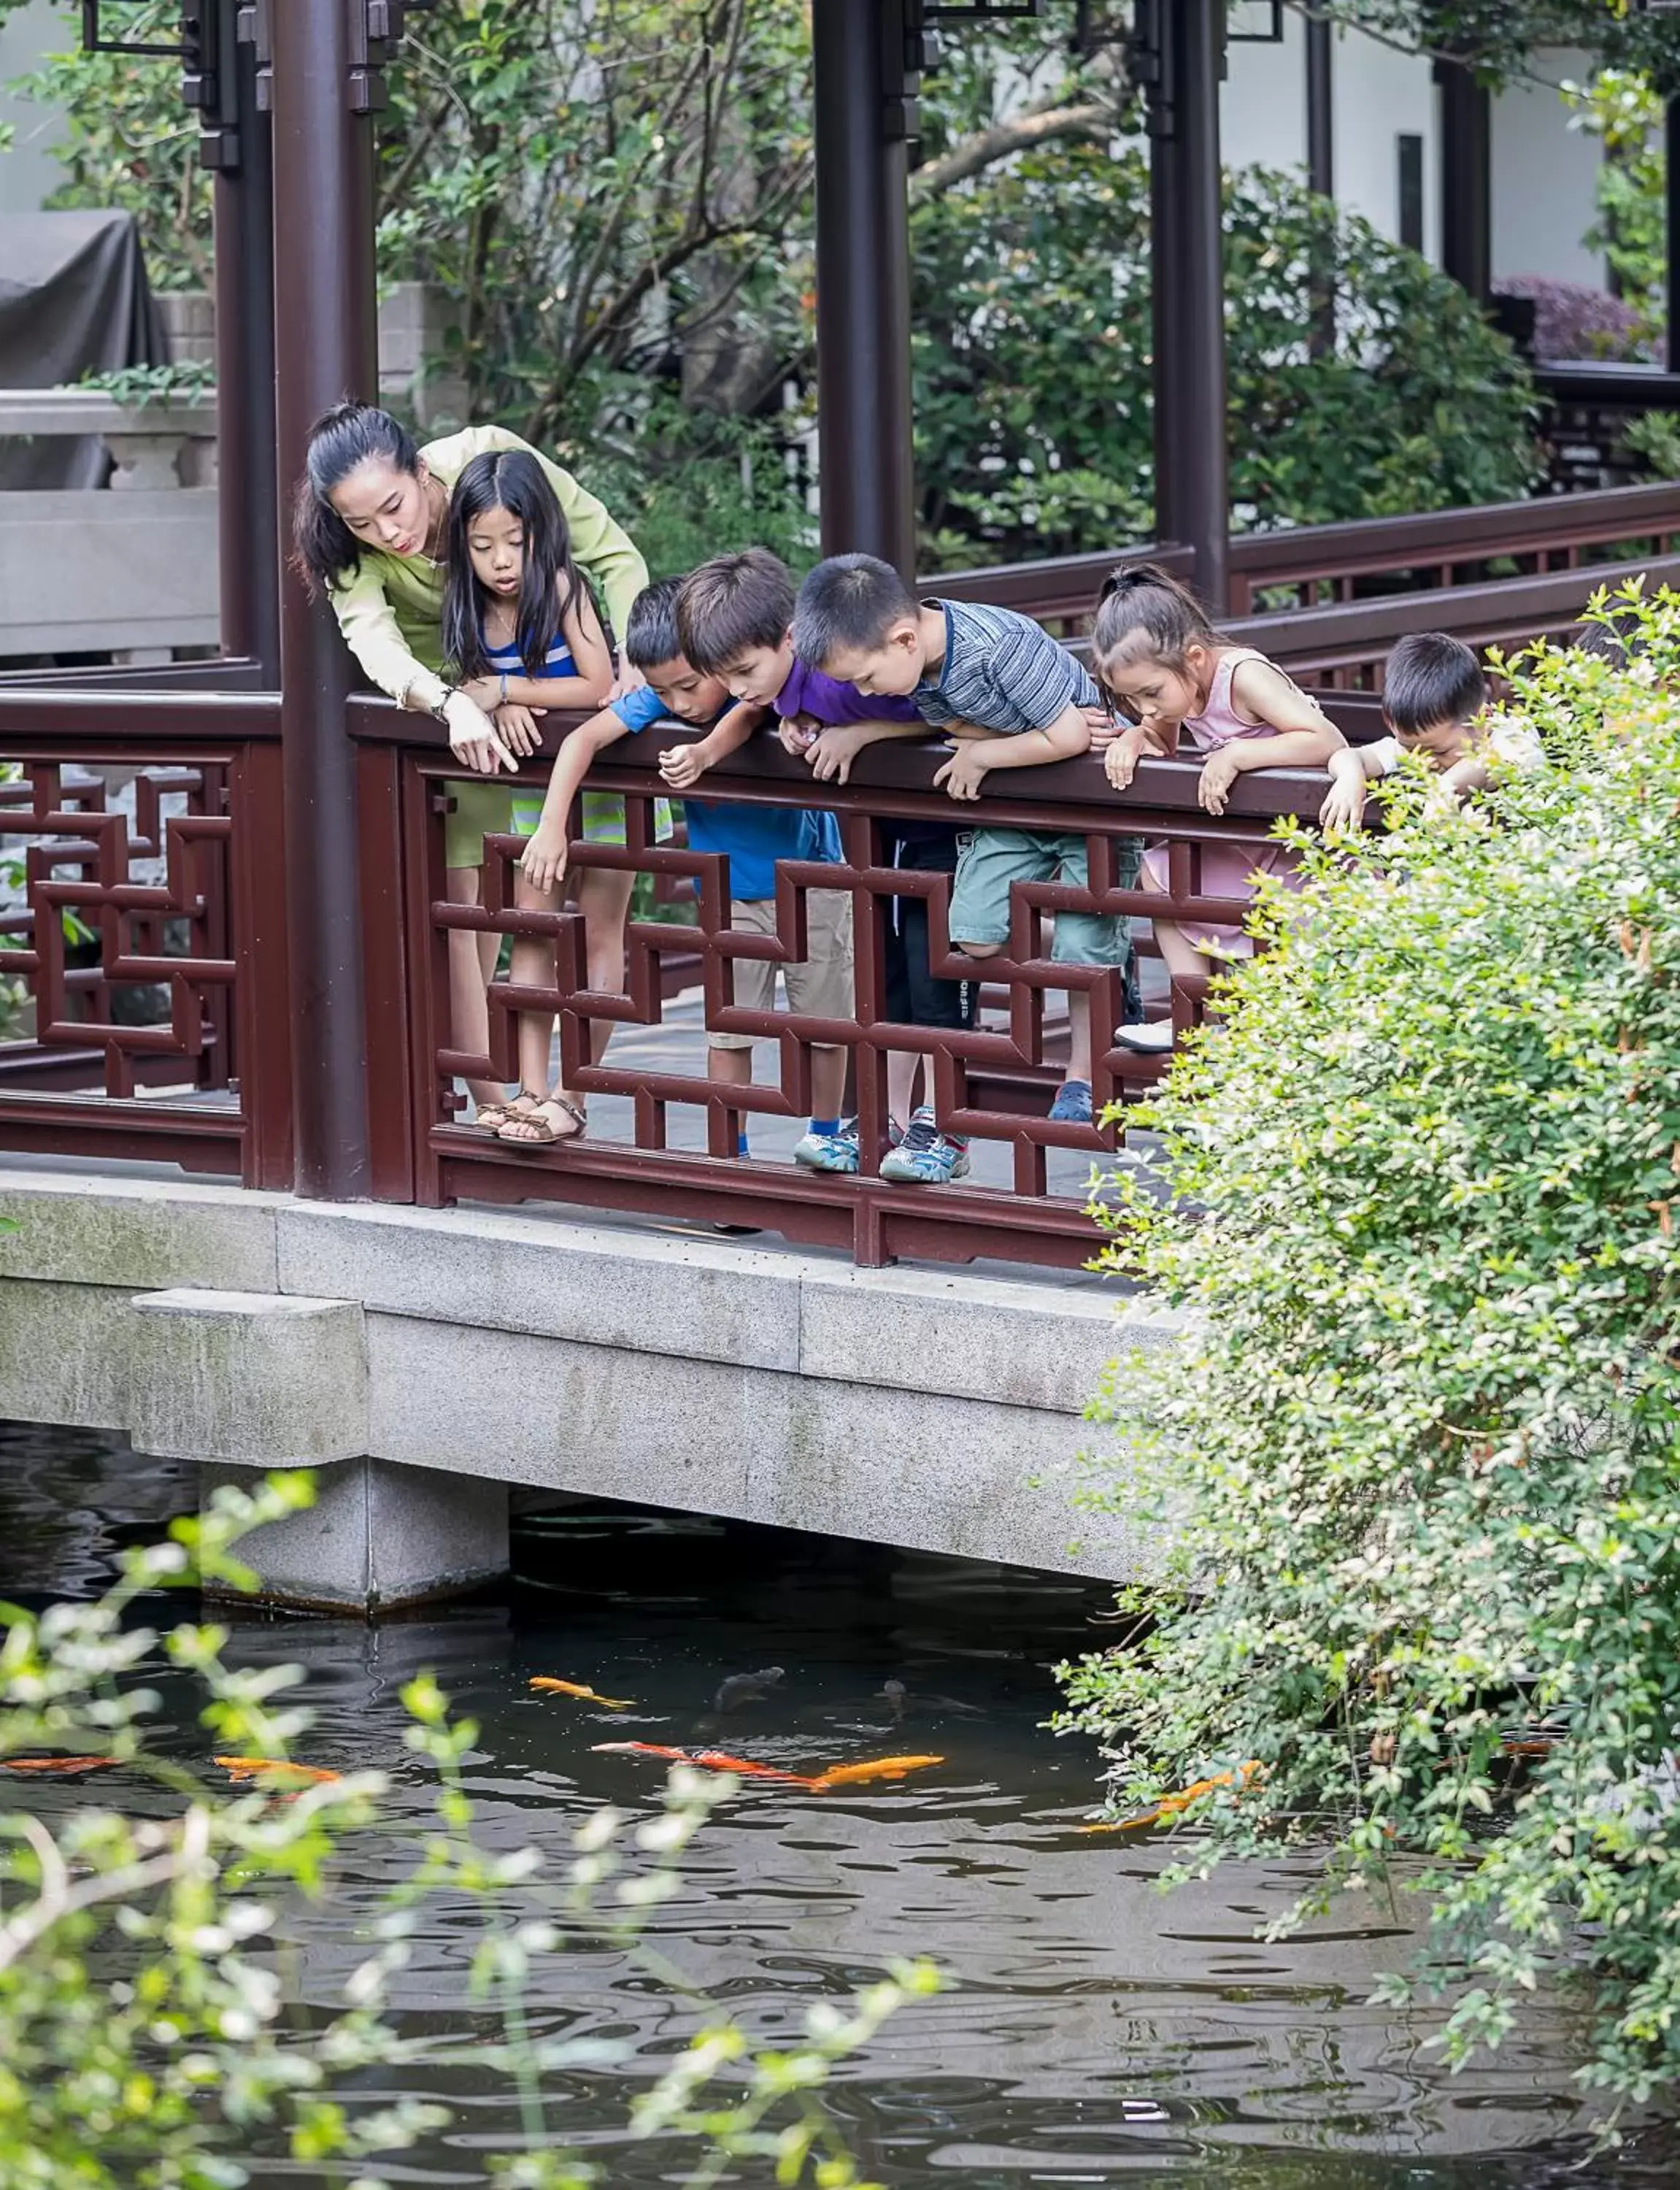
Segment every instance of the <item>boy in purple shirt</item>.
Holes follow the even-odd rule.
[[[739,705],[714,735],[674,757],[678,767],[664,771],[674,788],[682,788],[727,752],[738,749],[772,711],[780,719],[784,746],[809,760],[818,780],[846,781],[856,752],[884,735],[921,735],[926,727],[912,701],[895,695],[874,698],[796,657],[791,640],[795,587],[785,565],[763,548],[716,557],[689,575],[677,594],[677,618],[686,659],[722,681]],[[925,899],[895,897],[885,945],[886,1018],[903,1024],[961,1029],[973,1025],[977,991],[974,983],[933,977],[928,958]],[[922,1057],[916,1052],[891,1052],[886,1064],[891,1149],[882,1160],[881,1176],[907,1183],[944,1183],[969,1170],[967,1138],[936,1132],[931,1102],[913,1108]],[[947,824],[890,823],[884,826],[885,855],[891,864],[919,871],[954,871],[958,831]]]

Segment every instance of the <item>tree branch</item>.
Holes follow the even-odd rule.
[[[1118,118],[1114,105],[1105,99],[1029,110],[970,136],[946,154],[915,170],[909,179],[910,202],[921,203],[1015,153],[1056,139],[1083,136],[1105,139],[1115,131]]]

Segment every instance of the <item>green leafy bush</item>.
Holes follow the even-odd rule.
[[[1144,152],[1053,145],[919,207],[914,218],[918,462],[926,527],[953,553],[1009,559],[1101,548],[1149,534],[1152,486],[1147,164]],[[1232,498],[1238,525],[1305,524],[1519,496],[1537,475],[1531,383],[1516,355],[1455,283],[1354,215],[1337,213],[1290,176],[1255,169],[1230,178],[1226,195],[1227,314]],[[1312,355],[1315,280],[1321,269],[1334,275],[1338,338],[1333,355]]]
[[[1326,1847],[1323,1893],[1387,1873],[1433,1897],[1431,1945],[1410,1981],[1457,1992],[1445,2036],[1453,2059],[1500,2040],[1540,1983],[1580,1985],[1590,2011],[1582,2078],[1624,2102],[1673,2086],[1680,2051],[1680,595],[1645,604],[1636,584],[1616,599],[1625,664],[1547,650],[1518,666],[1513,700],[1541,730],[1551,762],[1462,814],[1431,809],[1421,781],[1392,791],[1389,831],[1334,853],[1302,844],[1309,886],[1264,911],[1276,946],[1233,977],[1225,1024],[1190,1047],[1153,1111],[1176,1200],[1158,1209],[1122,1180],[1112,1258],[1188,1314],[1185,1351],[1117,1365],[1101,1410],[1124,1434],[1098,1499],[1156,1505],[1178,1536],[1162,1586],[1130,1599],[1139,1621],[1124,1648],[1070,1670],[1071,1723],[1101,1739],[1126,1809],[1195,1779],[1231,1775],[1193,1807],[1192,1870],[1295,1837]]]
[[[1575,112],[1572,126],[1601,141],[1603,155],[1595,184],[1597,218],[1581,241],[1589,249],[1604,253],[1615,280],[1616,294],[1638,315],[1640,339],[1650,351],[1663,340],[1666,322],[1666,297],[1665,102],[1649,75],[1636,71],[1604,70],[1585,84],[1565,84],[1564,94]]]
[[[538,1848],[505,1847],[479,1825],[461,1767],[478,1736],[425,1674],[404,1685],[408,1745],[436,1774],[435,1819],[421,1843],[398,1851],[367,1949],[337,2006],[288,1998],[280,1949],[297,1899],[332,1894],[348,1835],[377,1825],[384,1774],[331,1775],[280,1764],[309,1720],[285,1699],[300,1667],[230,1668],[225,1627],[184,1621],[161,1633],[144,1622],[148,1594],[201,1578],[252,1587],[232,1549],[241,1531],[309,1503],[307,1477],[275,1477],[254,1496],[224,1489],[203,1519],[176,1523],[169,1542],[125,1554],[122,1581],[99,1602],[0,1610],[0,2181],[19,2190],[237,2190],[259,2145],[282,2143],[311,2181],[348,2185],[350,2164],[400,2151],[450,2119],[447,2106],[377,2099],[387,2071],[464,2064],[501,2077],[523,2125],[516,2147],[489,2159],[488,2174],[508,2190],[580,2190],[599,2177],[568,2150],[563,2095],[578,2071],[613,2059],[614,2047],[583,2034],[537,2035],[524,2011],[525,1978],[538,1959],[580,1943],[627,1950],[693,2027],[693,2037],[631,2108],[630,2136],[657,2142],[675,2181],[712,2182],[755,2160],[786,2185],[868,2190],[823,2103],[823,2085],[907,1998],[937,1989],[929,1965],[903,1965],[846,2003],[815,2002],[802,2042],[763,2051],[639,1935],[678,1886],[677,1866],[710,1809],[739,1782],[676,1767],[661,1810],[640,1820],[607,1808],[579,1818],[563,1875],[548,1881]],[[387,2006],[392,1983],[441,1898],[461,1923],[471,1966],[449,2017],[456,2040],[404,2032]],[[197,1687],[206,1754],[201,1768],[173,1757],[150,1735],[161,1704],[149,1672]],[[71,1803],[24,1806],[56,1773],[27,1768],[45,1750],[71,1760]],[[210,1754],[249,1761],[230,1788]],[[381,2178],[358,2170],[353,2190],[384,2190]]]

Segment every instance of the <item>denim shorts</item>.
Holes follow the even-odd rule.
[[[1038,831],[991,827],[977,829],[961,848],[950,907],[949,932],[954,944],[1008,945],[1010,935],[1010,886],[1018,882],[1054,882],[1080,889],[1089,886],[1086,837],[1082,832]],[[1063,911],[1055,913],[1052,960],[1065,963],[1124,966],[1131,957],[1130,922],[1127,916]],[[1141,840],[1118,837],[1113,840],[1116,886],[1135,888],[1142,853]]]

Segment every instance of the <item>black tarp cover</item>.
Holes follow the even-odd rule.
[[[149,288],[133,214],[101,209],[0,214],[0,389],[72,385],[86,373],[167,360],[167,338]],[[0,440],[0,488],[81,488],[103,485],[109,461],[99,439],[42,438],[32,440]]]

